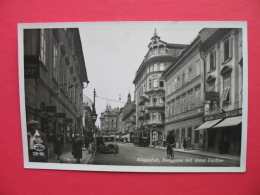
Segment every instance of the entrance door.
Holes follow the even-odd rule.
[[[224,154],[228,154],[229,152],[230,138],[230,134],[227,128],[224,128],[221,133],[221,135],[223,142],[223,152]]]

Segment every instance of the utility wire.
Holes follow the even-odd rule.
[[[119,101],[110,99],[97,96],[96,97],[98,98],[107,100],[120,103],[127,103],[125,102]]]

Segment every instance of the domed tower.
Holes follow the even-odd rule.
[[[187,45],[177,44],[170,44],[161,40],[157,33],[156,28],[148,46],[148,51],[143,60],[136,73],[135,78],[133,82],[135,85],[136,116],[136,128],[146,127],[146,128],[150,129],[150,142],[155,141],[159,146],[163,140],[164,131],[165,95],[165,88],[166,88],[164,79],[161,76],[167,68],[175,62],[178,57],[181,50],[185,49]],[[154,130],[156,130],[156,134],[151,133]],[[139,117],[145,114],[145,117]],[[137,120],[142,118],[146,120]]]

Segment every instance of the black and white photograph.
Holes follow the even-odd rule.
[[[140,172],[246,172],[246,164],[248,88],[247,22],[212,22],[175,22],[155,21],[153,22],[90,22],[68,23],[30,23],[18,24],[19,81],[20,91],[20,105],[23,147],[24,167],[32,169],[51,169],[93,171]]]

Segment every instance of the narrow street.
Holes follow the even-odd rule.
[[[98,165],[117,165],[140,166],[197,166],[224,167],[239,166],[239,163],[233,162],[235,161],[225,159],[208,157],[202,156],[202,155],[182,153],[180,152],[175,152],[175,156],[174,160],[170,160],[166,158],[166,150],[156,148],[144,147],[137,147],[130,143],[124,144],[126,143],[118,143],[119,147],[119,153],[115,155],[116,154],[108,153],[102,154],[97,151],[93,164]]]

